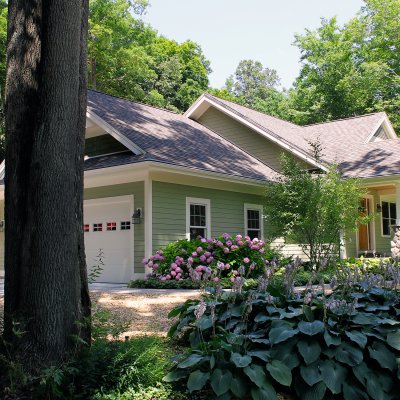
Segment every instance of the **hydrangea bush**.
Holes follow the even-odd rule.
[[[165,249],[159,250],[148,259],[143,260],[144,264],[152,270],[152,275],[157,277],[162,281],[190,279],[195,280],[213,279],[217,281],[222,277],[230,277],[232,283],[239,274],[239,268],[244,269],[246,275],[252,274],[256,276],[262,274],[266,265],[269,261],[283,258],[279,251],[272,249],[263,241],[238,234],[234,236],[225,233],[219,237],[207,239],[203,238],[192,240],[181,240],[168,244]]]

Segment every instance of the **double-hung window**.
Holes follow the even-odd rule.
[[[263,235],[262,216],[262,212],[263,208],[262,205],[246,204],[244,206],[244,216],[245,234],[252,239],[257,238],[262,240]]]
[[[396,225],[396,203],[394,202],[387,201],[383,201],[381,202],[382,216],[382,235],[385,236],[390,236],[391,232],[391,227],[392,225]]]
[[[206,238],[210,236],[211,231],[210,222],[210,200],[206,199],[192,198],[188,197],[186,200],[186,234],[187,238],[191,240],[200,237]]]

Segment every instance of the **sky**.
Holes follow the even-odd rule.
[[[300,52],[293,44],[295,33],[304,33],[306,29],[315,29],[320,26],[321,18],[337,17],[340,24],[345,23],[359,11],[363,4],[363,0],[248,0],[244,1],[230,0],[150,0],[151,5],[142,19],[163,35],[179,42],[189,39],[198,43],[211,63],[210,87],[221,88],[229,76],[233,74],[240,60],[245,59],[259,60],[265,67],[276,69],[281,79],[282,87],[290,88],[300,69]]]

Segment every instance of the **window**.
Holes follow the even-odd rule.
[[[90,230],[90,225],[88,224],[84,224],[83,228],[84,232],[89,232]]]
[[[117,226],[116,222],[107,222],[107,231],[116,231],[116,224]]]
[[[245,234],[252,239],[257,238],[262,239],[263,235],[262,222],[262,205],[244,204],[245,230]]]
[[[103,230],[103,224],[101,223],[94,223],[93,226],[93,232],[99,232]]]
[[[382,235],[385,236],[390,236],[391,234],[391,227],[392,225],[396,225],[396,204],[393,202],[386,201],[382,201],[381,203],[382,209]]]
[[[195,239],[200,236],[205,238],[209,236],[211,231],[210,224],[210,200],[206,199],[188,198],[186,200],[186,235],[188,239]]]
[[[122,230],[130,230],[131,228],[131,222],[129,221],[121,221],[120,228]]]

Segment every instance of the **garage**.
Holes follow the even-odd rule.
[[[86,260],[89,272],[91,267],[99,264],[98,257],[101,251],[103,254],[103,269],[101,274],[97,279],[98,282],[120,283],[126,283],[133,278],[134,269],[133,262],[133,250],[134,246],[133,227],[131,223],[131,218],[133,211],[133,196],[121,196],[115,197],[87,200],[84,203],[84,228]]]

